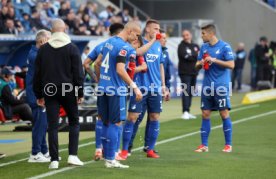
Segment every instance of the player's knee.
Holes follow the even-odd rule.
[[[149,117],[151,121],[155,121],[159,120],[160,114],[158,113],[151,113],[150,112]]]
[[[220,115],[222,119],[225,119],[229,117],[229,111],[227,110],[222,110],[224,111],[220,111]]]
[[[205,119],[209,119],[211,114],[211,112],[207,110],[203,110],[202,113],[202,118]]]
[[[139,115],[139,113],[129,113],[128,116],[128,120],[133,122],[137,122],[136,121]]]

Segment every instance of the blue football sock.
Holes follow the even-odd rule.
[[[121,143],[121,139],[123,130],[123,126],[121,125],[117,127],[119,127],[118,133],[118,137],[117,146],[116,152],[119,152]]]
[[[201,140],[203,145],[208,146],[208,139],[211,128],[211,126],[210,119],[202,119],[201,134]]]
[[[229,117],[225,119],[223,119],[223,128],[225,139],[225,145],[232,145],[232,123],[230,117]]]
[[[134,124],[132,121],[127,120],[124,126],[123,133],[123,148],[121,149],[126,150],[128,150],[129,144],[130,141],[132,136]]]
[[[109,124],[107,132],[106,145],[106,151],[104,151],[106,155],[105,154],[105,159],[110,160],[114,160],[115,158],[115,153],[117,149],[118,137],[118,132],[120,127],[115,124]]]
[[[129,146],[133,146],[133,142],[136,136],[137,132],[139,128],[140,123],[142,122],[143,118],[144,115],[142,114],[140,114],[136,122],[134,123],[132,135],[129,143]]]
[[[108,126],[104,125],[102,127],[101,139],[103,148],[103,157],[106,158],[105,155],[106,157],[107,145],[107,140],[106,142],[107,134]]]
[[[102,120],[98,120],[97,119],[95,128],[95,132],[96,144],[95,142],[96,146],[96,149],[101,149],[102,147],[101,134],[102,136],[101,132],[102,133],[103,124]]]
[[[149,127],[148,131],[149,135],[149,139],[148,144],[149,148],[147,149],[152,150],[153,150],[155,146],[155,144],[157,140],[159,133],[160,128],[160,124],[159,121],[150,121],[149,123]]]
[[[147,147],[149,146],[149,141],[150,135],[149,130],[150,120],[148,115],[146,126],[145,131],[144,143],[145,141],[144,146]]]

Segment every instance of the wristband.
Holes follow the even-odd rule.
[[[134,89],[137,88],[138,88],[135,82],[131,82],[129,86]]]

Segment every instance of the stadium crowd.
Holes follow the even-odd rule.
[[[3,34],[25,35],[32,34],[36,32],[40,29],[50,29],[51,19],[56,18],[60,18],[64,20],[67,26],[67,33],[72,35],[84,35],[107,36],[110,25],[114,23],[122,23],[124,24],[128,22],[130,18],[128,9],[123,9],[120,13],[115,13],[115,9],[111,6],[107,6],[104,10],[100,11],[98,7],[98,3],[89,1],[85,4],[82,4],[77,7],[75,4],[75,1],[69,0],[39,0],[38,2],[33,0],[1,0],[0,9],[0,33]],[[132,18],[139,22],[139,17],[137,16]]]

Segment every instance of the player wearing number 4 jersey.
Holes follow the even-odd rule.
[[[118,35],[107,40],[103,47],[102,52],[102,61],[100,69],[100,76],[98,88],[98,112],[102,119],[103,122],[102,137],[101,136],[104,153],[105,165],[108,168],[128,168],[129,166],[120,164],[119,162],[115,160],[115,153],[117,149],[118,145],[118,136],[120,128],[121,122],[126,119],[126,97],[127,89],[126,84],[130,86],[133,90],[136,96],[136,100],[139,101],[142,99],[142,94],[136,85],[129,76],[126,70],[126,65],[132,58],[136,59],[136,51],[132,48],[128,42],[136,41],[141,32],[140,26],[133,22],[128,22],[123,29]]]
[[[205,43],[201,47],[196,66],[198,68],[204,67],[205,70],[201,98],[202,119],[201,134],[201,145],[194,152],[208,152],[208,139],[211,128],[210,119],[211,111],[218,109],[223,122],[223,128],[225,139],[225,144],[223,152],[232,152],[232,123],[229,115],[229,111],[231,107],[230,104],[229,90],[231,90],[230,79],[230,69],[234,69],[234,59],[232,50],[229,44],[221,40],[217,39],[216,34],[216,29],[214,25],[210,24],[201,28],[202,32],[202,38]]]

